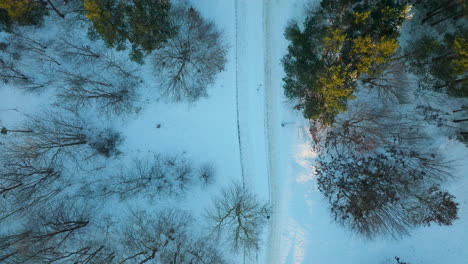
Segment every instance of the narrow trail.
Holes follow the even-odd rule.
[[[241,137],[240,122],[239,93],[240,93],[239,88],[239,51],[240,53],[239,46],[241,45],[239,35],[239,0],[235,0],[235,37],[236,41],[235,50],[235,73],[236,99],[236,103],[237,125],[237,130],[239,150],[239,154],[241,173],[242,183],[245,187],[245,175],[243,155],[243,150]]]
[[[265,89],[264,114],[264,127],[265,149],[265,154],[267,158],[267,165],[268,187],[269,190],[268,195],[270,205],[272,202],[272,182],[271,177],[272,161],[270,153],[271,146],[270,145],[270,115],[269,106],[271,102],[271,88],[272,90],[271,83],[272,83],[271,76],[271,60],[270,55],[271,51],[270,32],[270,17],[269,0],[263,0],[262,19],[263,23],[264,55],[264,83]]]
[[[252,0],[235,0],[235,36],[236,44],[235,49],[237,126],[240,161],[243,185],[248,186],[257,185],[256,187],[264,190],[269,202],[275,210],[279,202],[278,189],[278,155],[276,147],[279,125],[279,115],[278,94],[281,90],[272,75],[276,61],[272,51],[275,45],[272,40],[272,29],[271,0],[265,0],[257,2],[249,2]],[[271,219],[267,240],[264,247],[267,258],[261,260],[269,264],[277,263],[278,259],[270,253],[280,250],[280,233],[275,231],[279,225],[274,214]],[[260,263],[258,254],[244,255],[243,263]],[[256,88],[263,87],[264,95]],[[261,22],[263,24],[252,25],[252,22]]]
[[[256,106],[255,103],[255,93],[252,92],[257,85],[257,81],[252,76],[252,72],[261,71],[263,65],[258,65],[258,69],[252,57],[252,51],[256,50],[255,43],[250,40],[253,28],[250,26],[251,20],[256,18],[250,14],[256,12],[255,6],[248,0],[235,0],[235,67],[237,128],[239,151],[242,185],[250,187],[256,184],[258,158],[255,151],[256,132],[257,132],[254,119]],[[253,264],[258,263],[258,255],[248,253],[244,250],[243,255],[243,263]]]
[[[278,107],[275,99],[278,92],[272,77],[273,66],[272,55],[274,45],[272,41],[272,16],[271,12],[272,4],[272,0],[263,0],[264,46],[264,75],[265,97],[265,126],[266,154],[268,158],[268,172],[269,194],[270,203],[273,207],[273,210],[277,209],[280,201],[278,183],[278,156],[275,148],[275,144],[277,133],[275,125],[279,124]],[[267,263],[272,264],[277,263],[280,250],[280,238],[278,217],[273,215],[268,236],[267,251]],[[278,214],[277,210],[274,214]]]

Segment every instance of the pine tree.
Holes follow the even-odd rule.
[[[0,8],[0,32],[3,31],[10,32],[12,28],[13,22],[11,18],[8,14],[8,11],[4,9]]]
[[[416,8],[420,10],[422,14],[421,19],[421,24],[428,24],[431,26],[435,26],[441,23],[466,18],[468,13],[468,5],[466,1],[440,0],[416,0],[414,4],[415,4]]]
[[[435,36],[430,36],[426,35],[409,43],[406,53],[408,57],[409,67],[410,71],[419,75],[425,87],[434,89],[440,91],[446,92],[450,95],[460,97],[468,97],[468,79],[465,74],[468,70],[468,31],[465,29],[460,29],[453,33],[445,35],[442,41]]]
[[[47,15],[48,11],[44,2],[43,1],[29,0],[2,0],[0,3],[0,19],[2,24],[5,25],[5,29],[9,29],[12,23],[15,23],[19,25],[41,25],[43,21],[43,16]]]
[[[125,48],[125,43],[128,37],[125,15],[125,6],[121,1],[107,0],[84,0],[83,4],[86,17],[93,23],[93,27],[91,30],[92,36],[97,36],[96,33],[103,39],[107,46],[111,47],[115,47],[120,50]]]
[[[396,51],[400,47],[396,39],[388,38],[384,36],[379,39],[379,41],[373,41],[370,36],[362,37],[360,36],[352,40],[352,44],[351,55],[353,58],[353,65],[359,75],[360,74],[375,75],[378,68],[377,66],[382,64],[386,62]]]
[[[114,47],[120,50],[125,49],[127,40],[131,43],[131,58],[135,61],[142,63],[144,52],[148,53],[154,50],[159,49],[166,40],[176,34],[177,28],[172,25],[171,19],[169,13],[171,6],[169,0],[135,0],[131,1],[119,0],[84,0],[84,8],[86,17],[92,22],[93,26],[91,30],[91,35],[95,37],[100,36],[109,47]]]
[[[284,82],[285,95],[296,104],[295,108],[303,110],[304,116],[310,119],[318,119],[326,124],[331,124],[337,114],[346,110],[346,101],[354,98],[352,94],[357,86],[357,81],[365,78],[376,77],[384,73],[386,64],[395,53],[399,47],[397,39],[400,26],[408,17],[410,6],[403,4],[398,1],[357,1],[345,0],[341,1],[331,0],[323,0],[318,10],[309,14],[305,22],[303,31],[296,23],[288,26],[285,32],[285,36],[290,42],[287,53],[282,61],[286,75]]]
[[[177,32],[176,26],[171,22],[169,13],[171,8],[170,0],[134,0],[133,3],[135,5],[128,9],[127,15],[129,19],[129,40],[132,44],[132,58],[136,61],[142,61],[143,52],[149,53],[154,50],[161,48],[164,42],[168,39],[174,36]]]

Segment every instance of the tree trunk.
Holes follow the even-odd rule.
[[[31,133],[34,131],[30,130],[12,130],[5,128],[7,127],[3,127],[0,129],[0,133],[3,134],[7,134],[8,132],[19,133]]]
[[[452,112],[454,113],[468,110],[468,106],[462,106],[462,108],[457,110],[453,110]]]
[[[443,85],[437,85],[433,87],[437,89],[440,88],[444,88],[454,84],[468,80],[468,77],[460,79],[459,79],[452,81],[445,82],[447,83]]]
[[[444,59],[454,59],[459,57],[460,55],[452,53],[453,54],[447,53],[446,54],[432,58],[431,60],[432,62],[436,62]]]
[[[410,56],[410,54],[405,54],[403,55],[402,55],[398,57],[393,57],[388,60],[390,61],[397,61],[403,59],[404,59]]]
[[[61,148],[63,147],[74,146],[79,145],[83,145],[89,143],[85,140],[81,141],[75,142],[65,144],[61,144],[57,146]]]
[[[461,119],[453,120],[454,123],[458,123],[468,121],[468,117],[467,119]]]
[[[431,28],[432,27],[446,20],[451,19],[456,19],[460,17],[462,17],[462,15],[458,15],[454,16],[448,16],[437,21],[431,24]]]
[[[50,5],[51,9],[55,12],[62,18],[64,19],[65,17],[65,15],[60,12],[54,5],[50,0],[41,0],[41,2],[40,2],[43,6],[47,7],[47,5]]]
[[[427,23],[425,22],[434,16],[442,12],[444,8],[440,7],[439,8],[433,11],[427,13],[425,17],[421,20],[421,24]]]
[[[31,133],[34,131],[30,130],[7,130],[8,132],[21,133]]]
[[[447,2],[442,2],[440,6],[428,12],[424,18],[421,22],[421,24],[428,22],[426,21],[446,10],[452,7],[457,4],[456,1],[445,1]],[[431,26],[433,26],[432,23]],[[449,2],[451,3],[446,3]]]

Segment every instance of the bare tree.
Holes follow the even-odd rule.
[[[129,78],[118,75],[112,75],[112,81],[96,73],[86,74],[63,72],[65,77],[65,84],[60,87],[57,95],[59,103],[70,105],[74,109],[78,110],[84,107],[94,106],[99,111],[107,115],[130,113],[134,108],[134,104],[138,97],[136,89],[138,85],[138,81],[134,78]]]
[[[269,205],[260,201],[251,191],[239,184],[235,184],[226,189],[224,189],[220,195],[214,199],[214,207],[207,211],[206,217],[213,227],[213,231],[217,233],[218,237],[224,237],[228,242],[233,250],[237,252],[240,248],[249,251],[255,251],[260,248],[261,238],[261,233],[268,218],[271,210]]]
[[[349,109],[347,112],[340,115],[336,118],[334,125],[326,130],[326,134],[323,138],[323,145],[328,151],[332,150],[343,155],[347,153],[364,153],[372,152],[378,148],[395,145],[400,145],[401,147],[417,145],[425,141],[428,137],[420,132],[416,121],[410,120],[395,110],[384,105],[374,106],[367,104],[359,104]]]
[[[182,196],[188,189],[196,184],[196,181],[203,181],[197,176],[191,163],[180,155],[166,156],[157,154],[149,159],[141,159],[135,160],[128,166],[119,170],[117,174],[113,173],[110,178],[105,180],[101,183],[94,184],[93,190],[85,190],[84,193],[91,192],[91,196],[97,196],[118,195],[120,199],[126,199],[142,195],[150,199],[166,196]]]
[[[183,264],[226,263],[220,253],[214,246],[202,239],[195,236],[193,231],[194,223],[194,219],[188,214],[182,211],[171,210],[159,211],[157,216],[152,216],[143,211],[135,212],[129,220],[124,228],[124,234],[122,242],[124,257],[118,262],[123,264],[132,263],[179,263]]]
[[[223,43],[220,31],[216,28],[215,24],[206,20],[192,7],[179,6],[172,9],[174,22],[179,29],[178,34],[167,42],[163,47],[155,52],[154,58],[154,62],[156,73],[160,80],[162,90],[164,95],[177,101],[182,100],[195,101],[199,98],[207,95],[206,88],[214,82],[216,74],[224,69],[226,62],[227,46]]]
[[[21,70],[16,67],[12,61],[6,60],[2,58],[0,58],[0,76],[2,80],[4,83],[8,83],[11,81],[15,82],[13,83],[25,84],[29,84],[31,81],[30,77],[26,76]]]
[[[118,115],[132,112],[135,108],[135,103],[139,100],[138,89],[140,80],[135,74],[136,70],[129,65],[128,62],[119,61],[111,52],[83,44],[72,42],[73,37],[69,36],[58,41],[55,47],[58,53],[70,63],[75,68],[73,71],[59,70],[61,82],[58,87],[58,91],[57,96],[59,104],[64,104],[78,111],[83,108],[90,107],[103,113],[109,115],[117,114]]]
[[[199,176],[202,181],[204,185],[208,185],[213,183],[215,180],[215,176],[216,172],[214,167],[213,164],[209,163],[204,163],[199,169]]]
[[[408,93],[408,88],[410,85],[407,75],[406,75],[404,62],[400,60],[391,60],[391,61],[380,66],[384,69],[382,73],[378,75],[370,77],[365,78],[361,81],[365,86],[369,88],[377,91],[377,93],[381,99],[399,103],[404,103],[407,101]]]
[[[2,151],[0,155],[0,162],[3,166],[0,169],[0,195],[2,195],[0,202],[0,220],[3,220],[13,215],[23,214],[33,208],[50,200],[62,191],[69,184],[62,178],[62,174],[59,168],[50,166],[47,160],[37,159],[23,155],[17,156],[15,152]]]
[[[118,146],[122,139],[119,133],[110,128],[106,128],[100,129],[91,125],[80,116],[65,110],[55,110],[32,116],[28,116],[25,126],[34,132],[25,134],[21,138],[20,143],[15,145],[14,150],[24,151],[26,155],[35,158],[43,156],[49,158],[51,164],[65,156],[72,157],[77,157],[81,153],[90,155],[88,157],[95,155],[101,155],[107,157],[111,157],[119,154]]]
[[[42,210],[38,210],[28,215],[25,223],[15,230],[3,231],[0,236],[0,262],[5,263],[51,263],[65,260],[75,255],[73,243],[76,241],[77,237],[81,236],[88,226],[92,216],[90,210],[84,207],[76,207],[75,205],[62,203],[54,204],[49,204],[52,208],[46,211]]]
[[[2,126],[0,130],[0,134],[7,135],[9,133],[30,133],[34,131],[27,129],[9,129],[5,127]]]
[[[451,177],[449,165],[435,150],[425,153],[417,152],[413,150],[401,149],[390,147],[385,151],[387,152],[364,157],[352,156],[333,156],[330,160],[320,162],[316,169],[319,189],[329,201],[332,215],[337,222],[367,237],[374,237],[378,235],[388,235],[394,237],[406,236],[413,227],[435,223],[441,225],[449,225],[457,218],[458,204],[453,201],[453,196],[444,191],[441,191],[438,185]]]
[[[74,63],[83,63],[87,64],[90,63],[95,62],[103,58],[102,52],[94,50],[91,46],[82,44],[76,44],[71,41],[72,36],[67,36],[66,38],[62,38],[56,48],[57,51],[62,57],[67,59]]]
[[[99,70],[101,75],[105,74],[114,76],[115,75],[121,77],[138,79],[135,73],[139,70],[135,67],[131,67],[132,64],[127,61],[129,60],[119,60],[113,51],[94,46],[79,43],[80,40],[74,40],[72,36],[67,36],[59,41],[55,48],[60,55],[65,58],[78,67],[85,65],[87,69],[93,69],[93,71]]]
[[[31,39],[15,33],[8,39],[8,44],[2,44],[0,58],[0,78],[2,82],[15,84],[19,88],[26,92],[36,92],[52,84],[52,80],[44,76],[44,74],[36,70],[34,75],[29,74],[33,71],[29,67],[30,63],[25,63],[21,61],[21,58],[27,56],[40,60],[39,63],[44,64],[47,59],[48,62],[53,61],[56,65],[58,62],[46,52],[46,47],[39,43]]]
[[[16,85],[22,90],[26,92],[34,92],[39,91],[44,88],[50,85],[52,83],[49,81],[41,81],[32,76],[28,75],[24,69],[18,65],[19,63],[6,57],[2,58],[0,56],[0,81],[6,84],[11,83]]]
[[[42,64],[50,64],[54,66],[62,66],[59,60],[48,46],[48,45],[44,44],[37,40],[28,37],[26,32],[22,33],[18,33],[14,32],[9,39],[10,46],[13,50],[21,52],[21,56],[27,56],[33,58],[38,62]]]

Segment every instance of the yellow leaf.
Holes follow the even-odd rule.
[[[26,13],[30,12],[33,6],[37,4],[28,0],[1,0],[0,3],[0,8],[5,9],[8,13],[9,16],[13,19],[15,19],[22,16]]]
[[[369,11],[367,12],[354,12],[353,14],[354,18],[354,22],[357,24],[364,23],[367,19],[369,16],[371,12]]]

